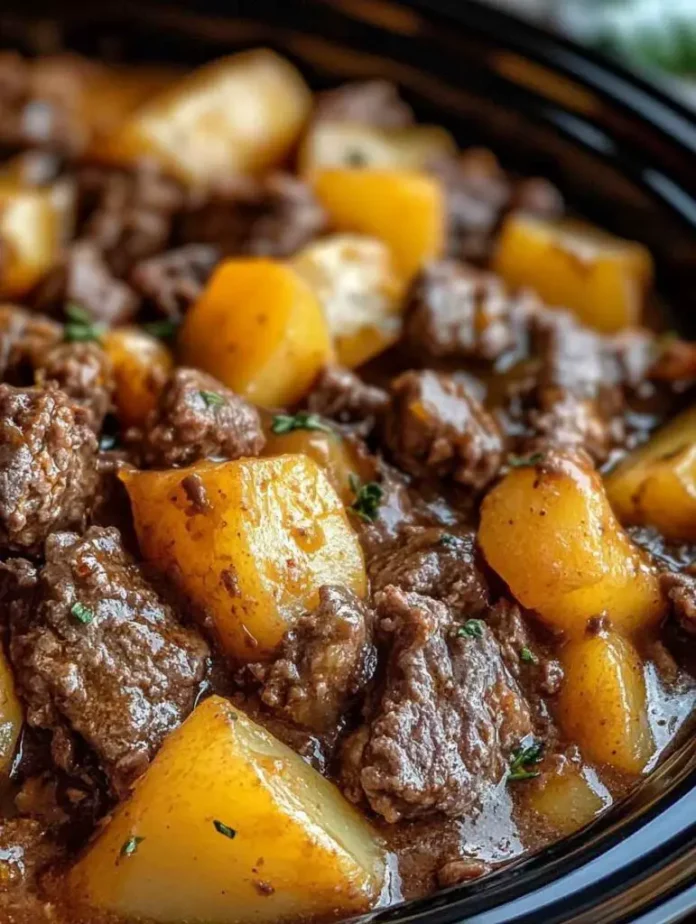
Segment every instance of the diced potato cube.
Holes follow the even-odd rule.
[[[402,170],[351,168],[329,168],[316,171],[313,181],[316,194],[326,209],[333,227],[338,231],[358,233],[378,238],[390,247],[397,272],[404,282],[408,283],[425,264],[441,256],[444,251],[446,224],[444,197],[439,183],[431,177],[415,171]]]
[[[14,680],[11,669],[4,654],[0,651],[0,777],[5,777],[9,772],[23,722],[23,711],[15,690]]]
[[[642,661],[631,643],[616,633],[581,639],[570,643],[563,651],[562,658],[565,674],[563,686],[559,697],[557,715],[561,728],[568,739],[578,743],[585,758],[590,761],[611,766],[623,772],[637,774],[644,770],[654,752],[654,744],[648,721],[646,689]]]
[[[242,53],[216,61],[191,73],[138,109],[133,117],[99,147],[99,158],[116,163],[132,163],[144,158],[155,160],[166,170],[186,182],[205,183],[234,174],[260,173],[284,160],[297,140],[311,108],[311,94],[299,72],[287,61],[269,50],[262,49]]]
[[[601,331],[612,332],[640,323],[647,293],[653,278],[652,259],[648,251],[640,244],[615,237],[593,226],[570,220],[547,220],[527,214],[513,213],[504,223],[492,266],[512,288],[528,287],[536,291],[546,304],[571,309],[582,322]]]
[[[416,170],[425,168],[430,164],[455,155],[457,148],[453,138],[445,129],[436,126],[420,125],[397,129],[386,129],[354,122],[335,122],[320,120],[312,125],[305,138],[300,153],[300,171],[309,174],[318,169],[330,167],[365,167]]]
[[[162,342],[137,327],[124,327],[111,330],[103,337],[102,344],[112,361],[116,386],[114,399],[119,420],[124,427],[143,425],[148,415],[155,407],[160,393],[174,364],[171,352]]]
[[[642,551],[634,545],[618,523],[607,500],[600,476],[586,463],[570,455],[559,454],[534,466],[515,468],[487,495],[482,504],[479,541],[489,565],[506,581],[515,597],[526,607],[536,611],[546,623],[575,637],[582,636],[591,617],[606,614],[619,632],[630,633],[657,623],[664,610],[656,572]]]
[[[385,853],[371,827],[330,782],[260,726],[216,695],[202,703],[179,729],[172,733],[128,800],[118,807],[68,876],[68,900],[80,907],[127,918],[172,924],[248,924],[349,916],[368,911],[378,899],[385,872]]]
[[[334,343],[339,362],[348,367],[358,366],[393,344],[400,335],[404,288],[394,269],[389,248],[382,241],[364,236],[344,234],[331,236],[309,245],[293,259],[292,265],[310,286],[322,305]]]
[[[682,413],[651,437],[647,443],[630,453],[606,479],[606,491],[614,510],[623,523],[653,526],[670,539],[677,541],[696,541],[696,406]]]
[[[3,259],[0,265],[0,298],[20,297],[28,292],[50,268],[58,258],[62,227],[61,216],[51,189],[20,188],[9,180],[0,184],[0,244],[3,249]]]
[[[157,568],[168,574],[199,610],[211,618],[223,649],[240,660],[259,660],[273,655],[285,632],[301,614],[317,606],[319,589],[323,584],[342,583],[362,597],[366,592],[365,565],[358,540],[348,520],[342,503],[317,463],[305,455],[287,455],[268,459],[245,459],[224,463],[200,463],[187,469],[163,471],[123,471],[121,475],[130,496],[141,551]],[[207,498],[206,506],[192,505],[185,486],[193,475]]]
[[[296,403],[308,390],[320,369],[333,358],[333,350],[329,329],[319,302],[309,286],[290,266],[267,259],[234,259],[223,262],[217,269],[197,302],[189,310],[179,335],[179,347],[182,361],[205,370],[232,389],[260,405],[279,406]]]
[[[612,798],[608,790],[597,778],[595,772],[587,768],[581,768],[569,763],[563,766],[560,771],[544,774],[535,785],[530,786],[525,792],[526,797],[525,804],[539,814],[561,837],[570,834],[588,824],[605,808],[611,804]]]

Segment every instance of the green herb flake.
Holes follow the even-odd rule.
[[[317,414],[305,412],[299,412],[294,415],[279,414],[274,417],[271,427],[272,432],[277,435],[280,435],[299,430],[320,431],[331,433],[335,432]]]
[[[90,624],[94,620],[95,616],[94,612],[89,608],[80,602],[76,602],[71,608],[71,614],[80,622],[86,625]]]
[[[65,313],[66,321],[64,327],[64,342],[82,342],[99,341],[104,331],[104,325],[95,322],[87,311],[76,303],[68,303],[65,307]]]
[[[531,649],[525,646],[520,650],[520,658],[523,662],[535,664],[538,663],[538,659]]]
[[[544,754],[544,746],[543,742],[535,742],[525,747],[518,748],[513,754],[507,779],[510,781],[523,781],[535,778],[540,775],[540,771],[529,769],[543,760]]]
[[[168,319],[164,319],[146,323],[142,325],[143,330],[150,335],[156,338],[167,341],[174,339],[179,329],[179,322]]]
[[[230,839],[234,839],[237,833],[236,830],[218,820],[214,820],[213,824],[217,832]]]
[[[219,407],[224,404],[224,399],[220,394],[210,391],[200,391],[199,393],[206,406],[210,408]]]
[[[482,638],[484,634],[484,623],[479,619],[468,619],[464,625],[459,627],[456,633],[458,637]]]
[[[349,167],[363,167],[367,165],[368,161],[367,157],[364,152],[356,148],[352,149],[349,149],[345,156],[345,164]]]
[[[355,474],[351,474],[349,481],[350,486],[355,495],[355,500],[350,508],[354,513],[366,522],[373,522],[377,519],[380,505],[384,492],[380,485],[375,482],[368,482],[362,485],[359,479]]]
[[[132,856],[137,852],[139,845],[143,842],[145,838],[140,836],[131,836],[123,844],[120,851],[120,857],[126,858]]]
[[[541,462],[544,458],[544,453],[538,452],[525,457],[512,454],[509,455],[507,460],[509,468],[518,468],[534,466]]]
[[[451,534],[447,533],[443,533],[438,540],[439,544],[447,548],[457,548],[459,543],[457,537]]]

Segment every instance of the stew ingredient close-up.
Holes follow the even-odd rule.
[[[3,647],[0,651],[0,918],[19,924],[196,924],[334,920],[471,882],[580,829],[629,793],[686,734],[696,698],[696,348],[661,322],[649,250],[582,221],[548,179],[511,174],[491,151],[456,142],[446,127],[420,124],[393,84],[374,79],[313,93],[292,63],[264,49],[242,52],[187,73],[169,67],[109,65],[65,53],[28,59],[8,50],[0,55],[0,596]]]

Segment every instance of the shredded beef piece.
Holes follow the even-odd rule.
[[[98,479],[96,467],[97,442],[85,410],[72,402],[57,387],[20,389],[0,384],[0,549],[39,553],[45,539],[56,529],[83,527],[94,498]]]
[[[404,128],[414,123],[414,111],[401,99],[397,86],[387,80],[371,80],[367,81],[347,83],[334,89],[317,94],[313,118],[322,121],[351,122],[366,124],[387,129]]]
[[[482,860],[475,858],[462,858],[449,861],[442,866],[437,873],[438,884],[440,888],[447,888],[469,882],[487,874],[491,869],[490,865]]]
[[[70,246],[60,264],[48,273],[35,292],[34,303],[39,310],[58,314],[66,306],[73,304],[86,311],[94,321],[110,325],[125,324],[133,318],[139,307],[139,297],[128,285],[115,277],[97,247],[91,241],[78,241]]]
[[[13,305],[0,305],[0,380],[18,386],[28,386],[34,382],[35,371],[46,351],[62,339],[63,333],[61,326],[48,318],[35,314]]]
[[[272,257],[286,257],[296,252],[325,229],[326,221],[325,212],[308,185],[290,174],[276,173],[259,179],[244,177],[231,179],[227,185],[202,194],[198,201],[192,203],[181,224],[181,237],[188,242],[202,242],[215,245],[224,256],[232,256],[245,254]]]
[[[369,572],[373,593],[392,585],[406,592],[413,592],[442,601],[458,616],[475,616],[484,611],[488,604],[488,587],[486,579],[476,563],[474,531],[451,531],[438,527],[407,526],[401,531],[399,543],[369,562]]]
[[[24,889],[35,886],[37,874],[51,862],[58,858],[60,851],[41,821],[24,817],[0,818],[0,860],[2,864],[2,875],[0,879],[0,893],[7,893],[20,888]],[[6,907],[0,902],[0,911]]]
[[[106,352],[95,342],[60,343],[49,350],[44,357],[36,377],[37,384],[44,387],[50,382],[56,383],[66,395],[87,410],[90,425],[95,432],[100,432],[106,414],[111,410],[115,385],[112,362]]]
[[[510,296],[500,278],[453,260],[430,263],[415,281],[407,298],[405,313],[404,338],[414,355],[432,359],[453,358],[491,362],[510,349],[518,347],[525,335],[524,324],[534,298],[528,294],[514,297]]]
[[[376,595],[378,613],[382,618],[381,631],[391,640],[384,688],[366,732],[353,741],[349,758],[353,766],[360,765],[359,780],[372,808],[389,822],[439,813],[457,817],[474,809],[486,787],[497,784],[505,774],[510,752],[531,730],[530,712],[514,680],[504,665],[497,642],[484,626],[480,637],[459,633],[447,607],[438,601],[390,587]]]
[[[259,454],[265,442],[259,415],[255,407],[207,374],[193,369],[178,366],[160,396],[158,405],[151,414],[140,440],[139,451],[144,465],[164,468],[188,465],[203,458],[235,459]]]
[[[325,586],[320,589],[318,607],[301,618],[286,635],[278,660],[260,671],[264,684],[260,699],[264,704],[288,720],[318,733],[325,733],[336,726],[356,695],[366,686],[376,668],[376,653],[371,643],[372,617],[365,605],[350,589],[339,586]]]
[[[661,589],[669,601],[674,616],[682,628],[688,633],[696,636],[696,575],[667,572],[660,575],[660,583]]]
[[[450,376],[425,370],[401,374],[391,385],[392,403],[385,422],[385,441],[395,460],[405,471],[417,476],[434,475],[438,477],[452,477],[455,481],[481,490],[494,478],[500,466],[503,445],[500,431],[495,421],[461,383]]]
[[[307,398],[307,407],[311,411],[344,424],[363,424],[365,431],[369,432],[388,405],[388,395],[383,389],[368,384],[351,371],[339,366],[326,366],[319,374]]]
[[[175,321],[182,318],[190,306],[200,295],[212,271],[220,256],[217,248],[204,244],[190,244],[149,258],[136,264],[129,277],[130,285],[160,314]]]
[[[696,377],[696,343],[675,338],[670,338],[660,346],[656,344],[653,345],[652,362],[647,374],[651,379],[672,384],[692,382]]]
[[[129,171],[95,167],[84,168],[78,175],[81,217],[79,235],[91,241],[103,255],[112,272],[123,278],[137,262],[158,254],[167,248],[173,233],[175,219],[184,206],[186,196],[182,187],[174,180],[163,175],[155,165],[144,162]]]
[[[46,564],[34,575],[34,587],[28,589],[25,569],[23,585],[9,606],[11,627],[10,655],[17,683],[27,707],[27,721],[33,726],[49,729],[54,733],[53,758],[69,771],[72,748],[64,744],[76,734],[94,750],[116,794],[124,795],[135,778],[142,773],[168,733],[178,726],[192,709],[205,668],[207,647],[198,634],[180,625],[172,608],[162,601],[124,550],[118,529],[91,527],[82,538],[72,533],[56,533],[46,541]]]

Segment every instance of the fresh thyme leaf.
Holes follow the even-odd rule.
[[[439,544],[448,548],[456,548],[458,545],[457,537],[451,534],[447,533],[443,533],[439,539]]]
[[[154,337],[164,340],[170,340],[174,338],[179,328],[179,323],[173,320],[167,319],[164,319],[146,323],[142,325],[144,331]]]
[[[138,836],[130,836],[124,843],[121,848],[120,853],[120,857],[129,857],[136,853],[139,845],[146,838]]]
[[[544,743],[539,741],[525,747],[518,748],[513,754],[507,779],[510,781],[522,781],[535,778],[540,775],[540,771],[528,768],[543,761]]]
[[[64,312],[67,319],[69,321],[80,324],[92,324],[92,317],[86,309],[74,302],[70,302],[65,305]]]
[[[299,412],[294,415],[279,414],[274,417],[271,427],[272,432],[277,435],[281,435],[298,430],[321,431],[331,433],[335,432],[327,424],[323,422],[318,414],[306,412]]]
[[[482,621],[478,619],[468,619],[464,625],[458,628],[456,634],[461,637],[482,638],[484,634],[484,625]]]
[[[524,646],[520,651],[520,657],[523,662],[532,663],[536,664],[538,661],[538,659],[528,646]]]
[[[86,625],[90,624],[94,620],[95,616],[94,612],[89,608],[80,602],[76,602],[71,608],[71,614],[80,622]]]
[[[512,454],[508,455],[508,463],[509,467],[514,468],[533,466],[537,464],[543,460],[545,454],[538,452],[525,457]]]
[[[216,392],[208,391],[200,391],[199,393],[207,407],[216,407],[224,405],[224,400],[222,396]]]
[[[66,321],[64,327],[64,341],[69,342],[80,342],[99,341],[104,331],[103,325],[95,322],[86,310],[76,303],[68,303],[65,307]]]
[[[230,839],[233,839],[236,835],[236,830],[230,827],[222,822],[218,820],[214,820],[213,824],[217,832],[225,836]]]
[[[362,485],[359,479],[355,474],[351,474],[349,480],[350,486],[356,497],[350,508],[354,513],[367,522],[373,522],[377,519],[379,508],[383,495],[383,490],[380,485],[375,482],[368,482]]]

